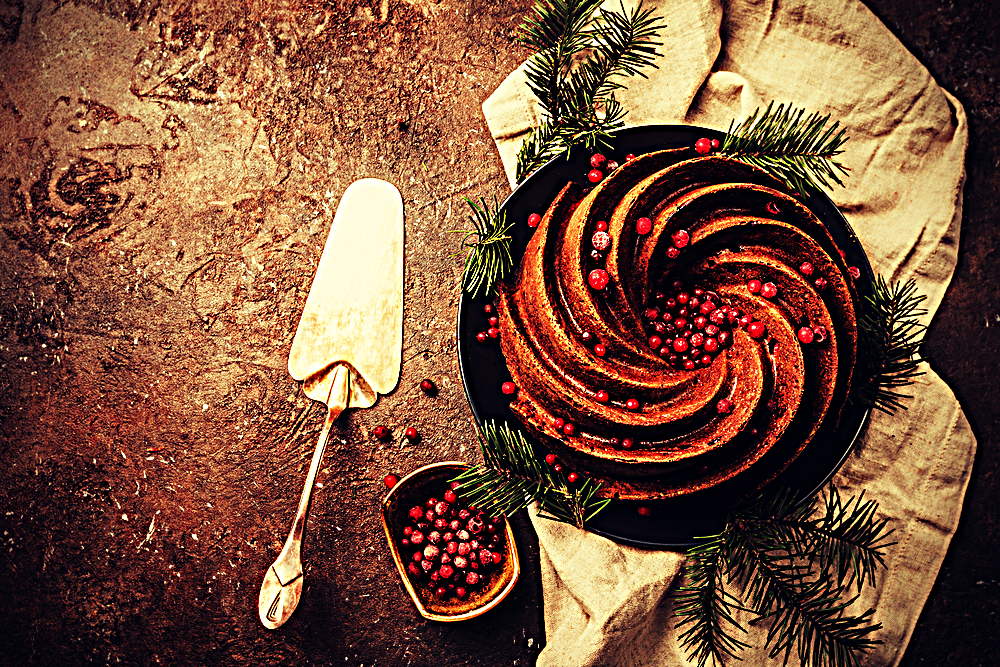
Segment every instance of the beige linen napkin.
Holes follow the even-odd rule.
[[[941,301],[957,262],[967,130],[963,108],[858,0],[805,0],[777,3],[748,0],[659,0],[645,3],[665,19],[658,69],[628,80],[629,90],[621,95],[630,124],[687,123],[727,130],[730,119],[740,120],[767,101],[786,102],[837,118],[851,136],[841,160],[852,170],[846,186],[830,194],[860,237],[876,272],[891,280],[917,279],[920,291],[928,296],[928,322]],[[876,412],[861,444],[834,480],[845,496],[861,493],[877,501],[896,532],[877,586],[868,589],[855,608],[875,607],[881,643],[864,664],[897,665],[929,593],[958,522],[977,443],[952,391],[929,368],[912,389],[908,409],[890,417]],[[686,665],[671,619],[671,591],[677,584],[684,555],[626,547],[568,526],[532,517],[540,545],[546,646],[537,660],[541,666]],[[522,67],[511,74],[482,106],[512,186],[517,151],[528,130],[541,121],[538,106],[527,90]],[[744,664],[765,664],[766,652],[747,651]],[[762,629],[751,629],[748,641],[761,645]]]

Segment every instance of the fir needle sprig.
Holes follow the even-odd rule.
[[[758,108],[744,121],[738,124],[732,121],[720,148],[719,153],[758,167],[781,179],[791,188],[804,195],[808,195],[810,191],[831,187],[830,182],[843,185],[839,175],[847,175],[848,170],[835,159],[847,139],[844,129],[839,129],[839,121],[828,126],[830,115],[822,116],[817,112],[806,115],[805,110],[779,104],[776,109],[772,101],[763,112]]]
[[[854,395],[863,403],[888,414],[903,406],[902,399],[910,397],[900,390],[912,383],[915,377],[923,374],[919,367],[919,352],[927,326],[920,323],[920,317],[928,312],[920,306],[926,297],[916,292],[916,282],[911,279],[902,284],[898,282],[889,284],[879,275],[874,286],[874,295],[865,297],[864,307],[859,318],[859,381]]]
[[[471,467],[452,480],[460,482],[457,492],[471,505],[480,508],[487,514],[509,516],[537,501],[540,516],[567,523],[581,528],[611,501],[595,497],[600,485],[589,479],[570,482],[564,473],[558,472],[537,456],[534,449],[521,432],[511,430],[507,424],[498,427],[494,421],[484,425],[479,434],[479,440],[485,463]]]
[[[484,197],[480,199],[479,205],[471,199],[465,198],[472,211],[469,217],[473,225],[472,230],[454,230],[464,234],[461,246],[467,251],[463,272],[462,283],[463,290],[475,298],[481,291],[485,294],[490,294],[498,281],[503,279],[513,267],[513,259],[510,249],[512,238],[509,233],[514,224],[507,222],[506,211],[501,210],[494,196],[494,202],[491,210]]]
[[[724,664],[727,658],[739,659],[739,651],[750,646],[739,637],[747,632],[736,620],[736,611],[745,609],[770,624],[765,640],[771,658],[780,657],[787,663],[794,653],[802,666],[829,667],[856,667],[864,655],[879,642],[870,636],[882,626],[872,621],[873,609],[854,616],[850,610],[865,583],[874,585],[876,569],[885,567],[884,550],[892,545],[886,519],[878,517],[878,503],[864,500],[863,494],[844,501],[832,484],[819,511],[816,496],[801,504],[793,493],[783,492],[763,497],[733,511],[721,533],[703,539],[689,551],[685,569],[686,584],[678,589],[674,610],[682,646],[699,666]],[[735,594],[726,589],[735,585],[741,590]],[[850,595],[856,583],[858,594]]]
[[[519,182],[551,158],[582,144],[590,149],[609,144],[611,131],[622,126],[627,112],[615,97],[615,91],[625,88],[618,78],[633,75],[645,76],[641,70],[654,65],[656,49],[662,43],[655,41],[662,21],[640,5],[628,13],[622,2],[620,13],[599,9],[602,0],[538,0],[522,26],[519,40],[536,52],[528,60],[525,71],[529,89],[539,100],[544,116],[541,124],[529,134],[518,153],[516,177]]]

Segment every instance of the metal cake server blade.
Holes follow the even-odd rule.
[[[301,558],[302,539],[312,490],[322,459],[331,427],[344,408],[370,408],[380,395],[392,391],[398,383],[401,363],[402,331],[403,238],[403,209],[401,195],[391,183],[376,179],[362,179],[350,185],[340,201],[292,344],[288,366],[293,379],[302,381],[305,394],[328,405],[327,416],[307,475],[294,522],[281,552],[265,574],[258,601],[258,614],[264,626],[273,630],[286,622],[300,601],[304,580]]]

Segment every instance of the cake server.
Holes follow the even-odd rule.
[[[300,601],[304,579],[301,558],[303,534],[313,486],[333,423],[345,408],[370,408],[381,394],[389,393],[398,383],[401,365],[403,256],[403,209],[401,195],[391,183],[376,179],[363,179],[350,184],[340,201],[290,349],[288,369],[294,379],[303,381],[304,394],[327,405],[327,415],[306,478],[292,527],[281,552],[266,572],[258,599],[259,618],[265,627],[273,630],[286,622]]]

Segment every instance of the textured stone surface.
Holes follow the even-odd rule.
[[[447,231],[467,226],[465,197],[503,195],[506,185],[479,104],[525,55],[512,38],[528,3],[443,0],[277,4],[3,0],[0,4],[0,486],[0,665],[225,665],[231,664],[460,665],[532,664],[543,643],[536,546],[524,522],[518,522],[525,572],[510,599],[478,620],[455,625],[430,624],[416,616],[384,551],[378,512],[382,476],[435,460],[475,457],[472,421],[458,374],[454,336],[461,236]],[[925,352],[963,400],[981,447],[962,527],[903,664],[988,665],[997,646],[996,628],[998,485],[1000,309],[998,202],[997,8],[985,1],[945,5],[929,0],[874,0],[871,6],[968,110],[972,135],[959,270],[929,337]],[[338,196],[351,181],[369,175],[397,183],[407,208],[403,375],[397,391],[368,410],[352,412],[335,425],[306,533],[306,596],[292,620],[278,632],[266,632],[256,619],[256,596],[263,573],[283,542],[322,421],[321,410],[302,395],[285,370],[288,349]],[[377,423],[392,427],[393,443],[381,445],[369,435]],[[442,392],[427,398],[416,385],[432,377]],[[412,424],[424,437],[414,446],[401,435]]]

